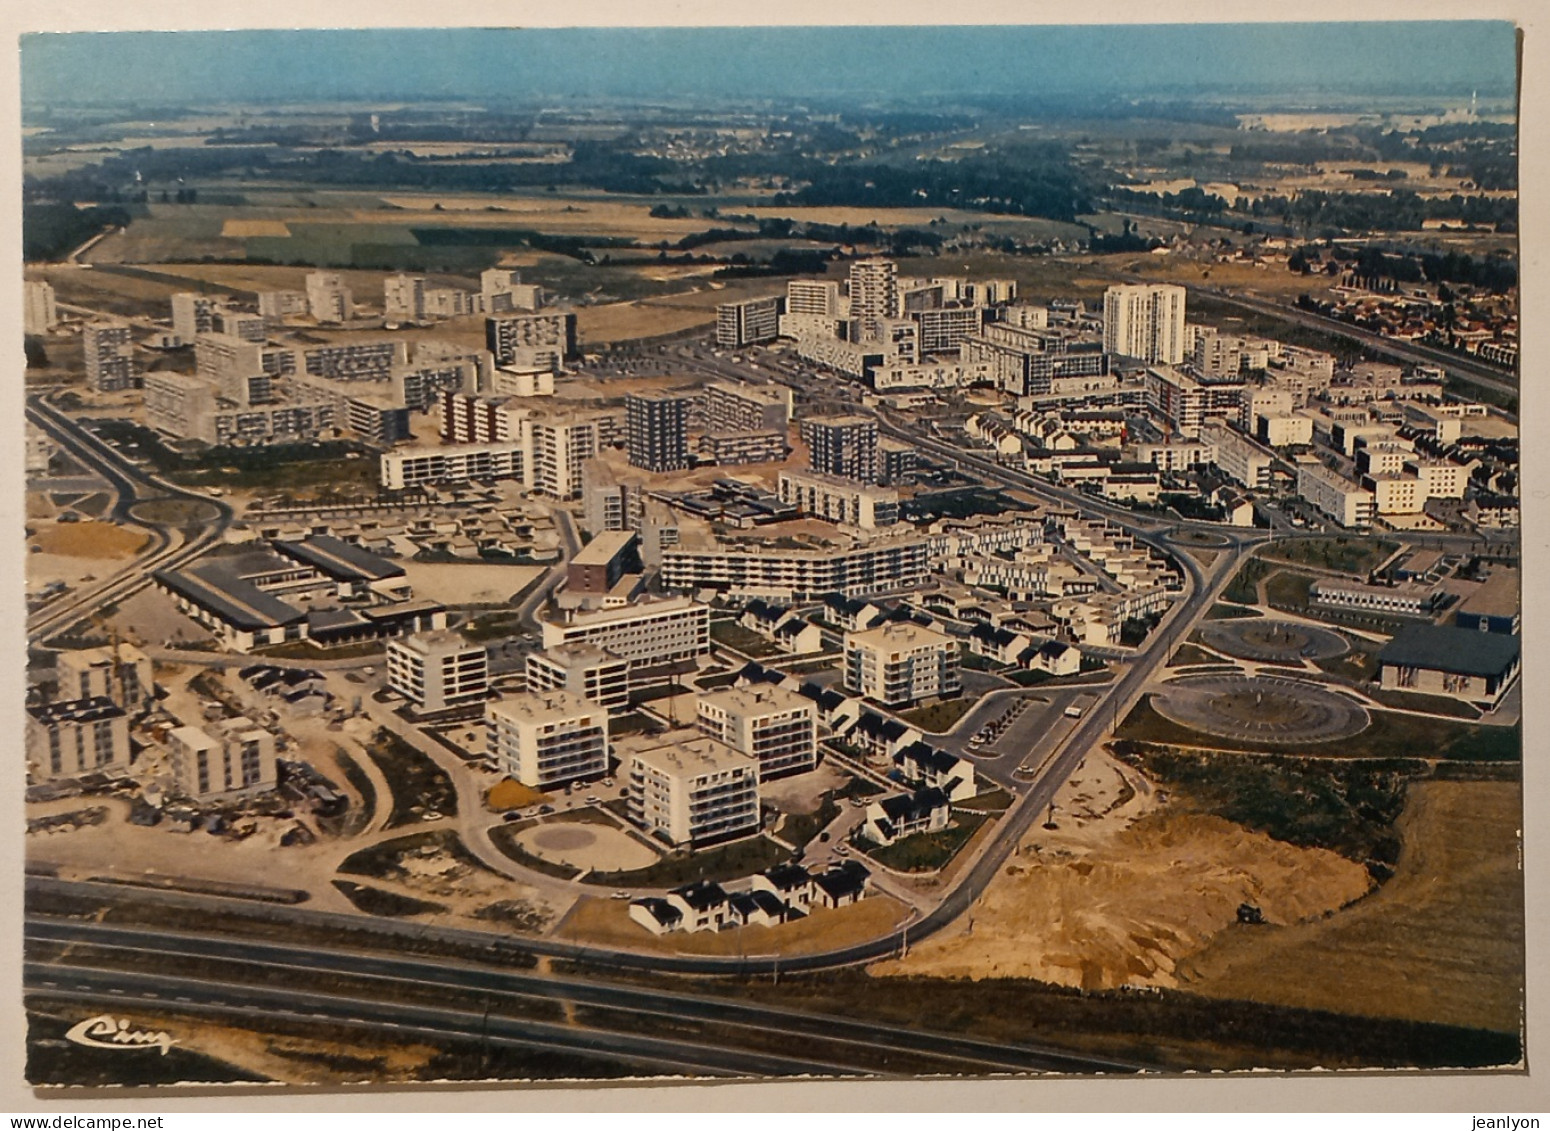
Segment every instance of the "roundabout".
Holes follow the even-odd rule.
[[[1327,659],[1347,653],[1350,646],[1340,634],[1331,630],[1282,620],[1258,618],[1206,622],[1199,629],[1200,640],[1207,646],[1235,658],[1265,662],[1296,663],[1304,659]]]
[[[1181,678],[1165,685],[1152,696],[1152,708],[1170,721],[1205,734],[1246,742],[1291,745],[1325,742],[1354,735],[1366,729],[1371,721],[1365,708],[1347,698],[1305,682],[1265,677],[1200,675]]]

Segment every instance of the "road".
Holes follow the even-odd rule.
[[[108,577],[86,589],[75,591],[41,608],[27,619],[29,640],[37,643],[63,630],[92,611],[121,600],[148,584],[153,570],[173,568],[191,561],[219,541],[233,518],[232,509],[223,502],[187,490],[145,473],[107,444],[51,404],[41,394],[27,397],[26,417],[74,457],[107,482],[118,498],[108,516],[117,523],[137,525],[152,533],[153,546]],[[196,501],[214,509],[215,516],[193,540],[184,541],[174,525],[138,520],[130,514],[132,508],[155,497]]]
[[[859,1073],[842,1065],[770,1054],[756,1054],[652,1036],[619,1033],[520,1018],[509,1018],[481,1010],[457,1010],[333,994],[308,993],[289,986],[272,987],[77,965],[24,963],[24,980],[31,996],[48,1000],[76,1001],[120,1011],[130,1006],[209,1016],[241,1028],[261,1019],[360,1027],[380,1039],[385,1030],[404,1038],[457,1038],[542,1052],[562,1051],[626,1061],[651,1074],[689,1074],[727,1077],[852,1076]]]
[[[686,989],[663,990],[482,964],[368,953],[270,941],[236,941],[183,933],[34,917],[27,920],[26,939],[34,955],[29,985],[41,984],[48,972],[78,965],[90,953],[93,965],[112,963],[115,970],[159,962],[187,968],[192,979],[195,962],[215,962],[276,984],[305,985],[308,978],[335,976],[369,978],[382,986],[381,1005],[391,1000],[393,987],[444,987],[447,991],[593,1007],[634,1016],[644,1022],[631,1031],[672,1022],[705,1023],[789,1039],[789,1047],[800,1048],[805,1040],[942,1061],[945,1070],[1135,1072],[1139,1065],[1024,1044],[1006,1044],[698,994]],[[60,948],[61,961],[49,964],[35,957],[40,948]]]

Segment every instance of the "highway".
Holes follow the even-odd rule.
[[[49,403],[42,395],[28,396],[25,409],[27,418],[91,471],[105,479],[118,498],[108,515],[114,522],[137,525],[152,533],[152,546],[108,578],[47,604],[28,618],[28,639],[36,644],[66,628],[94,610],[127,597],[148,583],[153,570],[173,568],[192,560],[219,541],[233,518],[232,509],[221,501],[183,489],[144,473],[110,446]],[[196,538],[186,542],[172,537],[173,526],[137,520],[129,511],[137,504],[153,498],[171,498],[195,501],[214,509],[216,516]]]
[[[629,1034],[506,1016],[493,1012],[441,1008],[339,994],[310,993],[290,986],[266,986],[67,964],[26,963],[22,967],[29,996],[121,1010],[131,1007],[209,1016],[243,1028],[264,1020],[339,1025],[365,1029],[380,1039],[386,1031],[403,1038],[451,1038],[543,1052],[563,1051],[625,1061],[652,1075],[703,1075],[740,1078],[800,1076],[853,1076],[861,1074],[843,1065],[772,1054],[748,1052],[641,1034]]]
[[[401,955],[385,956],[269,941],[237,941],[190,934],[32,917],[27,921],[26,941],[35,953],[41,944],[59,946],[71,965],[79,964],[87,950],[102,955],[92,963],[117,962],[113,969],[133,969],[154,958],[176,965],[213,959],[251,977],[267,972],[274,983],[305,984],[307,978],[332,975],[371,979],[383,987],[382,1000],[390,1000],[393,987],[445,987],[448,991],[594,1007],[636,1017],[636,1029],[688,1021],[786,1037],[794,1049],[810,1042],[926,1058],[951,1071],[1137,1071],[1140,1066],[1032,1046],[1006,1045],[950,1034],[938,1034],[697,994],[685,989],[662,990],[506,968]],[[47,970],[55,966],[35,960],[33,964]]]

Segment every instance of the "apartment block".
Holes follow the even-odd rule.
[[[966,306],[924,310],[911,316],[919,328],[918,349],[920,356],[957,351],[965,340],[980,333],[985,321],[985,308],[978,306]]]
[[[836,280],[792,279],[787,282],[786,303],[787,315],[809,315],[839,320],[845,312],[840,292],[840,285]]]
[[[844,685],[847,691],[890,706],[902,706],[928,698],[953,695],[960,691],[959,644],[954,638],[912,622],[893,622],[874,629],[846,634],[844,646]]]
[[[849,317],[858,330],[858,337],[863,340],[878,337],[883,320],[898,319],[902,311],[896,263],[889,260],[874,258],[856,261],[851,265],[848,284],[849,304]]]
[[[600,705],[612,713],[620,713],[628,709],[630,688],[629,661],[602,648],[584,644],[567,644],[543,651],[530,652],[525,659],[525,678],[528,692],[538,694],[545,692],[563,690]]]
[[[621,751],[621,771],[627,773],[629,814],[632,821],[645,831],[676,846],[709,844],[755,833],[760,827],[758,764],[714,739],[683,732],[671,732],[658,738],[637,740]]]
[[[138,369],[134,359],[130,327],[124,324],[96,323],[85,327],[82,332],[82,340],[87,381],[89,387],[98,392],[112,392],[138,387],[140,383]]]
[[[586,644],[601,648],[641,666],[684,660],[710,652],[709,608],[685,597],[642,602],[627,608],[579,612],[562,621],[543,621],[542,641],[545,652],[567,644]]]
[[[569,691],[557,690],[503,697],[486,705],[487,753],[500,770],[525,785],[544,790],[570,781],[605,777],[609,769],[608,711],[602,706]]]
[[[27,708],[25,745],[27,753],[29,781],[45,781],[74,778],[94,773],[116,778],[129,772],[131,757],[128,720],[125,710],[106,696],[51,703]]]
[[[791,690],[768,684],[759,684],[741,688],[727,688],[700,696],[697,705],[698,730],[756,761],[761,782],[787,774],[806,772],[817,765],[816,710],[812,701]]]
[[[121,642],[113,645],[87,649],[59,651],[55,662],[56,678],[56,700],[109,699],[133,716],[151,705],[154,693],[152,662],[136,645]]]
[[[1210,420],[1234,420],[1240,417],[1244,385],[1241,380],[1208,382],[1199,380],[1184,371],[1167,366],[1155,366],[1147,370],[1146,385],[1148,406],[1178,433],[1188,437],[1198,436],[1203,425]]]
[[[868,483],[876,481],[878,468],[878,429],[875,419],[857,415],[811,417],[801,422],[801,436],[809,448],[809,469],[817,473]]]
[[[380,460],[379,481],[388,490],[403,490],[439,483],[465,482],[475,480],[519,479],[525,478],[525,451],[520,443],[487,443],[429,447],[402,448],[382,453]]]
[[[185,292],[172,295],[170,301],[171,317],[174,334],[184,343],[194,342],[198,335],[215,331],[215,314],[220,302],[215,296]]]
[[[779,321],[784,305],[784,298],[778,295],[717,305],[716,336],[718,347],[734,349],[773,340],[778,336]]]
[[[1107,289],[1104,298],[1104,352],[1136,358],[1147,362],[1175,365],[1183,363],[1185,347],[1185,310],[1186,290],[1182,286],[1162,284],[1116,285]]]
[[[785,429],[762,431],[706,432],[699,439],[697,451],[702,458],[721,466],[736,466],[783,461],[789,453]]]
[[[494,357],[497,366],[522,362],[546,361],[557,371],[564,363],[579,356],[577,346],[576,315],[572,312],[551,311],[547,312],[487,317],[485,323],[486,347]]]
[[[276,787],[278,770],[274,735],[244,717],[236,717],[213,724],[214,733],[195,726],[180,726],[169,732],[167,741],[174,778],[181,793],[198,802],[225,800],[266,792]]]
[[[1375,507],[1374,494],[1317,463],[1298,463],[1297,488],[1298,494],[1313,507],[1343,526],[1357,528],[1370,527]]]
[[[421,712],[433,713],[481,703],[489,692],[489,666],[487,650],[483,645],[470,642],[457,632],[442,631],[389,640],[386,654],[387,684],[390,689],[405,697]]]
[[[792,391],[786,386],[737,384],[730,382],[714,382],[707,387],[705,406],[705,428],[707,432],[730,432],[772,430],[784,432],[789,424],[792,412]]]
[[[865,529],[873,529],[898,523],[900,516],[900,501],[896,490],[813,473],[782,472],[779,478],[779,494],[782,501],[796,505],[802,514]]]
[[[1202,427],[1199,434],[1201,441],[1214,450],[1216,466],[1227,476],[1247,488],[1259,490],[1269,489],[1275,456],[1246,436],[1220,421],[1212,421]]]
[[[310,308],[307,292],[301,291],[278,290],[257,292],[257,306],[259,314],[272,326],[280,323],[289,318],[309,315]]]
[[[340,323],[348,321],[353,315],[353,297],[340,274],[332,272],[309,272],[305,278],[305,289],[309,315],[318,323]]]
[[[742,596],[756,596],[787,600],[811,600],[832,592],[852,597],[907,591],[925,583],[931,566],[926,538],[901,538],[865,544],[845,549],[783,550],[776,555],[761,547],[732,545],[709,549],[675,546],[661,550],[660,582],[664,589],[688,593],[707,588]]]
[[[631,394],[626,396],[626,426],[629,461],[634,466],[655,472],[684,471],[688,466],[687,432],[690,397],[669,393]]]

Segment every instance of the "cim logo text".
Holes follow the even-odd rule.
[[[176,1041],[165,1031],[152,1031],[135,1029],[128,1018],[116,1019],[110,1015],[100,1015],[80,1021],[65,1033],[66,1039],[82,1046],[114,1050],[160,1048],[163,1056]]]

